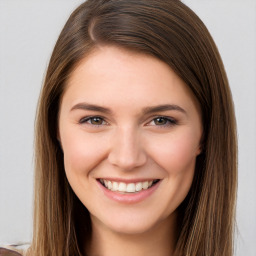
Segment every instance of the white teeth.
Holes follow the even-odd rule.
[[[128,185],[127,183],[126,192],[135,192],[135,184],[133,183],[129,183]]]
[[[149,185],[147,180],[146,182],[144,182],[142,183],[142,187],[143,189],[147,189]]]
[[[149,188],[153,185],[153,180],[149,181],[139,182],[135,183],[131,183],[117,182],[108,180],[100,179],[100,181],[104,186],[110,190],[115,191],[131,193],[133,193],[141,191],[143,189],[145,190]]]
[[[112,186],[112,190],[115,191],[117,191],[119,186],[117,182],[113,182]]]
[[[140,182],[138,183],[136,183],[136,190],[137,192],[142,190],[142,183]]]
[[[126,184],[121,182],[120,184],[119,182],[118,191],[122,192],[126,192]],[[108,189],[110,189],[109,186]]]
[[[112,183],[113,182],[109,181],[107,183],[108,190],[109,188],[111,191],[112,187]]]

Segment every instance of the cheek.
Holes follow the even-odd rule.
[[[84,175],[88,174],[93,167],[99,163],[104,156],[104,151],[105,151],[103,147],[104,143],[102,143],[101,139],[94,135],[90,135],[86,134],[82,131],[72,132],[66,132],[64,134],[62,144],[64,155],[64,163],[66,172],[80,175]]]
[[[93,176],[93,172],[98,165],[104,157],[104,153],[106,150],[101,146],[105,144],[100,143],[101,138],[97,138],[97,136],[85,134],[83,130],[73,132],[67,130],[63,131],[62,142],[62,146],[64,154],[64,162],[65,172],[70,185],[75,193],[82,202],[86,205],[91,201],[90,197],[91,193],[90,180]]]
[[[193,135],[194,134],[186,133],[184,134],[174,134],[170,136],[166,136],[165,138],[160,138],[162,139],[154,142],[156,143],[151,143],[150,149],[150,153],[155,162],[171,175],[180,175],[185,174],[188,172],[194,171],[194,167],[197,154],[198,150],[199,139],[195,139]]]
[[[173,145],[168,146],[169,154],[168,151],[162,152],[161,159],[159,158],[161,162],[160,164],[167,174],[168,178],[168,182],[170,182],[173,190],[174,199],[175,197],[178,201],[178,205],[184,199],[189,190],[194,176],[196,157],[194,148],[188,141],[184,140],[180,140]]]
[[[193,179],[195,170],[195,166],[197,154],[197,140],[194,140],[193,136],[187,136],[172,136],[162,141],[158,141],[152,149],[151,153],[152,157],[158,166],[160,166],[165,177],[167,178],[163,180],[165,184],[163,193],[166,195],[166,203],[164,207],[166,208],[165,214],[164,216],[166,217],[172,212],[180,205],[187,195],[190,189]]]

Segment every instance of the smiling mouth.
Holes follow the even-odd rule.
[[[104,179],[98,179],[99,182],[106,188],[111,191],[114,191],[122,193],[137,193],[143,190],[146,190],[152,187],[160,181],[160,179],[151,180],[140,182],[132,183],[128,183],[113,181],[108,180]]]

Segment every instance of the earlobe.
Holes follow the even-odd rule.
[[[62,147],[62,143],[61,142],[59,130],[57,132],[57,139],[59,143],[59,145],[62,151],[63,151]]]
[[[205,141],[204,137],[205,139],[204,132],[202,132],[198,147],[197,154],[197,156],[203,153],[204,149]]]
[[[200,146],[199,146],[196,153],[196,156],[200,155],[202,151]]]
[[[56,135],[57,139],[59,142],[60,143],[61,143],[60,132],[59,127],[57,127],[57,130]]]
[[[197,148],[196,155],[196,156],[200,155],[203,151],[203,144],[202,139],[201,139]]]
[[[204,148],[203,143],[200,143],[197,150],[197,155],[196,153],[197,156],[203,153]]]
[[[59,145],[62,151],[63,151],[62,145],[61,141],[57,138],[57,139],[59,143]]]

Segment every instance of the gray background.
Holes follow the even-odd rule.
[[[29,242],[32,234],[32,205],[33,183],[33,131],[35,110],[40,89],[53,46],[62,27],[71,11],[83,1],[79,0],[51,0],[46,1],[28,0],[0,0],[0,244],[24,242]],[[255,104],[256,86],[256,0],[192,0],[184,0],[199,16],[205,23],[213,36],[223,58],[233,94],[237,117],[239,141],[239,178],[237,212],[236,256],[256,256],[256,250],[256,121],[256,108]]]

